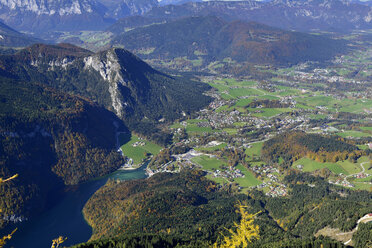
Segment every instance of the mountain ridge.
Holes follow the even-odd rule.
[[[197,110],[209,103],[210,98],[201,94],[210,87],[183,77],[171,77],[155,70],[130,52],[119,48],[114,48],[94,54],[87,50],[70,45],[62,44],[58,45],[37,45],[24,49],[13,55],[0,55],[0,75],[15,79],[41,83],[65,92],[83,96],[95,102],[113,112],[131,128],[146,135],[154,135],[160,131],[156,129],[159,119],[170,121]],[[34,56],[38,56],[43,51],[41,58]],[[188,102],[192,98],[192,103]]]
[[[372,21],[372,8],[366,5],[353,2],[336,0],[298,1],[289,1],[281,0],[265,2],[261,2],[249,0],[250,1],[214,1],[186,3],[181,5],[170,5],[154,8],[144,15],[147,17],[158,18],[165,17],[169,19],[192,16],[202,16],[215,15],[229,21],[236,20],[253,21],[288,30],[307,31],[316,30],[344,32],[353,29],[357,29],[370,28]]]
[[[306,61],[322,61],[330,59],[341,51],[344,51],[347,47],[345,42],[338,40],[334,40],[327,37],[311,35],[310,34],[287,31],[254,22],[250,22],[236,21],[228,22],[218,17],[209,16],[205,17],[188,17],[164,23],[141,27],[119,34],[113,38],[112,43],[115,46],[122,46],[136,53],[139,53],[142,58],[149,59],[172,59],[185,56],[190,59],[194,59],[203,58],[207,63],[213,61],[228,58],[240,62],[280,64],[293,64]],[[120,30],[116,25],[115,29]]]

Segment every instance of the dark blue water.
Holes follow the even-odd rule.
[[[106,177],[102,178],[82,184],[75,189],[66,192],[56,205],[36,219],[28,221],[24,223],[15,225],[19,228],[11,240],[7,243],[6,247],[25,248],[47,248],[51,247],[51,241],[59,236],[63,236],[68,238],[62,245],[67,246],[87,241],[91,237],[92,231],[91,227],[86,223],[83,217],[82,210],[85,204],[88,200],[100,187],[104,185],[109,178],[115,179],[126,180],[145,178],[145,165],[141,168],[136,170],[128,171],[120,170]]]

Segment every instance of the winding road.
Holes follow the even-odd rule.
[[[347,178],[348,178],[352,177],[356,175],[363,174],[365,171],[365,167],[362,165],[367,164],[371,162],[363,162],[361,163],[360,164],[360,165],[362,169],[363,170],[357,173],[351,174],[347,176],[345,176],[344,181],[348,182],[349,183],[347,180]],[[364,182],[367,183],[369,182]],[[371,184],[370,182],[369,184]]]

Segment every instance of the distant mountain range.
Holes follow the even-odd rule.
[[[130,15],[136,15],[143,14],[155,6],[157,6],[157,0],[143,0],[139,1],[131,0],[122,0],[119,4],[117,1],[107,0],[98,1],[94,0],[37,0],[33,1],[19,0],[0,0],[0,19],[10,26],[18,30],[30,32],[38,34],[44,33],[50,31],[63,31],[86,30],[100,30],[115,22],[115,19]]]
[[[372,6],[372,1],[371,0],[363,1],[356,0],[352,1],[352,2],[364,5]]]
[[[340,0],[292,0],[256,1],[252,0],[240,1],[218,1],[188,2],[181,0],[164,0],[159,3],[155,0],[123,0],[118,2],[114,0],[37,0],[33,1],[19,0],[0,0],[0,18],[4,23],[17,30],[29,32],[39,35],[54,31],[101,30],[106,28],[120,18],[137,15],[142,15],[156,19],[177,19],[182,17],[215,15],[229,21],[237,20],[252,21],[289,30],[308,31],[318,30],[333,31],[342,31],[356,29],[370,28],[372,24],[372,9],[369,2],[363,2]]]
[[[371,28],[372,24],[372,8],[366,4],[362,4],[341,0],[276,0],[268,2],[261,2],[250,0],[245,1],[213,1],[188,3],[181,5],[170,5],[154,8],[144,16],[155,18],[175,18],[195,16],[203,16],[214,15],[230,21],[235,20],[253,21],[288,30],[309,31],[317,30],[336,31],[345,31],[355,29]]]
[[[345,41],[335,40],[326,37],[296,32],[287,31],[252,22],[247,23],[240,21],[227,22],[220,18],[210,16],[208,17],[192,17],[164,23],[141,27],[117,35],[112,41],[113,45],[121,45],[135,53],[141,54],[141,57],[148,59],[172,59],[185,56],[190,59],[195,59],[202,58],[208,62],[219,60],[220,61],[229,58],[238,62],[264,63],[275,64],[291,64],[306,61],[321,61],[328,60],[338,53],[347,49]],[[117,25],[114,27],[119,30]]]

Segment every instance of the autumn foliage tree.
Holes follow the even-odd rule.
[[[16,231],[18,229],[13,230],[10,234],[9,234],[0,238],[0,248],[4,247],[4,246],[6,243],[6,241],[11,239],[13,235]],[[0,183],[4,183],[14,179],[14,178],[18,177],[18,174],[16,174],[6,179],[0,178]],[[1,208],[0,211],[1,213]]]
[[[223,240],[221,244],[214,243],[213,248],[230,248],[247,247],[249,242],[250,244],[254,239],[259,239],[259,226],[254,224],[254,218],[259,212],[255,214],[251,214],[246,211],[247,206],[241,204],[237,204],[238,211],[241,216],[241,220],[239,224],[234,222],[234,228],[228,230],[230,236],[223,236]]]

